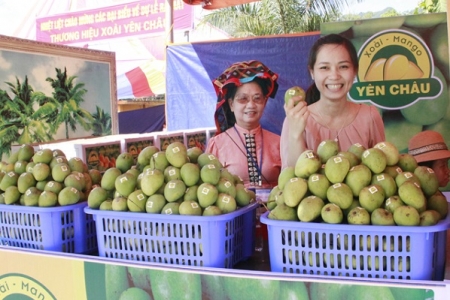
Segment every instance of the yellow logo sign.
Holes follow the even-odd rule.
[[[409,31],[396,29],[379,32],[368,39],[359,51],[359,69],[356,82],[350,91],[350,96],[354,101],[369,102],[386,109],[399,109],[407,107],[420,100],[433,99],[440,95],[442,91],[442,83],[439,78],[433,76],[434,67],[431,53],[426,44],[421,38]]]
[[[44,286],[40,283],[32,278],[22,274],[14,274],[10,273],[0,277],[0,299],[12,299],[16,298],[20,295],[23,298],[27,297],[30,299],[44,299],[48,300],[54,299],[56,300],[55,296]]]

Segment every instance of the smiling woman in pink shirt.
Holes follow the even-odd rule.
[[[277,80],[278,76],[259,61],[254,60],[235,63],[227,69],[217,78],[213,82],[218,98],[217,109],[215,115],[217,130],[216,136],[212,137],[209,141],[205,152],[215,155],[227,170],[241,178],[246,187],[257,188],[271,188],[276,186],[281,167],[280,150],[280,136],[262,128],[260,122],[269,97],[274,98],[278,88]]]
[[[320,143],[325,140],[332,139],[337,141],[342,151],[347,151],[352,144],[358,143],[367,149],[385,140],[384,125],[381,116],[376,107],[357,103],[347,100],[347,94],[352,86],[358,70],[358,59],[356,50],[351,42],[344,37],[336,34],[330,34],[317,39],[310,52],[308,62],[308,67],[313,83],[307,91],[305,100],[299,96],[293,97],[285,106],[286,117],[284,121],[281,136],[281,155],[283,168],[287,166],[294,166],[301,153],[307,149],[315,151]],[[294,105],[298,100],[299,104]]]

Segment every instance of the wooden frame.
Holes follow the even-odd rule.
[[[0,35],[0,85],[0,91],[6,91],[13,100],[15,96],[7,82],[14,85],[27,82],[34,92],[41,92],[47,96],[52,97],[55,90],[50,81],[58,79],[57,68],[68,77],[73,77],[73,85],[81,84],[85,92],[82,97],[78,107],[95,116],[89,121],[95,120],[98,115],[98,109],[110,115],[110,124],[106,127],[111,130],[97,130],[97,135],[93,125],[89,130],[83,127],[81,123],[77,123],[74,131],[69,126],[67,131],[64,121],[61,125],[64,129],[59,128],[56,121],[54,127],[58,130],[51,141],[72,139],[113,134],[118,134],[117,86],[116,81],[116,61],[114,52],[103,51],[46,43]],[[32,143],[48,142],[36,140]],[[22,145],[20,138],[17,143]]]

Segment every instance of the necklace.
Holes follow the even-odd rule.
[[[257,171],[259,175],[259,181],[258,183],[260,187],[262,184],[262,180],[260,179],[266,180],[264,181],[269,182],[262,173],[262,169],[263,151],[263,133],[261,128],[261,139],[262,143],[260,152],[260,156],[261,158],[259,162],[259,166],[257,166]],[[230,139],[236,146],[245,156],[247,155],[230,135],[227,130],[225,132]],[[247,153],[248,153],[248,149],[246,147],[244,142],[240,136],[238,131],[237,130],[235,126],[234,128],[237,134]]]
[[[261,143],[260,154],[259,167],[255,160],[255,158],[251,155],[249,150],[246,145],[239,133],[235,125],[234,128],[234,129],[239,138],[247,153],[247,157],[249,157],[256,168],[257,169],[258,177],[258,185],[260,186],[262,185],[262,181],[261,178],[262,172],[263,148],[264,147],[263,142],[263,137],[262,128],[261,131]]]
[[[334,141],[338,142],[339,140],[339,136],[346,123],[347,119],[347,117],[345,117],[342,123],[340,128],[337,133],[334,139]],[[320,111],[321,110],[317,110],[318,113],[321,119],[325,121],[324,117],[323,116]],[[330,130],[331,130],[330,126],[329,126],[332,120],[330,117],[330,122],[327,122],[329,123],[324,126]]]

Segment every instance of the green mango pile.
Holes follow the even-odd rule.
[[[11,154],[7,161],[2,161],[0,165],[0,204],[48,207],[62,206],[75,204],[86,200],[94,184],[98,183],[101,177],[100,171],[94,170],[89,170],[84,162],[78,157],[67,159],[63,151],[59,150],[43,149],[35,151],[34,147],[29,144],[22,144],[19,149]]]
[[[104,274],[104,295],[99,295],[105,299],[118,300],[146,300],[150,299],[159,300],[173,299],[206,300],[212,299],[221,300],[260,299],[260,300],[285,299],[312,300],[345,300],[352,299],[369,300],[432,299],[434,295],[433,291],[428,289],[380,286],[374,285],[366,285],[347,283],[334,283],[323,281],[306,282],[256,278],[214,275],[210,274],[200,274],[165,270],[149,269],[140,267],[116,265],[105,265]],[[96,292],[99,288],[98,276],[95,281],[89,284],[95,285]]]
[[[225,300],[242,299],[274,299],[281,297],[280,299],[296,299],[309,300],[308,293],[306,286],[303,282],[297,282],[293,284],[290,282],[279,282],[275,280],[250,278],[230,277],[172,271],[149,269],[116,265],[105,265],[105,299],[123,300],[127,299],[140,300],[155,299],[155,300],[178,299],[194,300],[209,299]]]
[[[388,141],[380,142],[372,148],[366,149],[359,144],[355,144],[345,151],[341,150],[336,140],[325,140],[320,143],[317,149],[304,151],[298,158],[295,165],[282,170],[278,179],[278,185],[271,190],[268,199],[269,219],[308,222],[322,222],[332,224],[420,226],[433,226],[446,217],[448,212],[448,204],[444,195],[440,192],[437,176],[431,168],[418,165],[414,157],[409,154],[399,152],[396,146]]]
[[[153,145],[145,147],[138,155],[136,163],[131,154],[126,152],[120,154],[116,160],[116,166],[108,169],[104,172],[100,184],[94,187],[88,197],[88,206],[92,209],[119,211],[140,212],[163,214],[207,216],[219,215],[232,212],[239,208],[249,204],[256,199],[255,192],[246,188],[240,178],[227,170],[214,155],[204,152],[198,147],[187,148],[183,143],[177,141],[170,143],[164,151]]]

